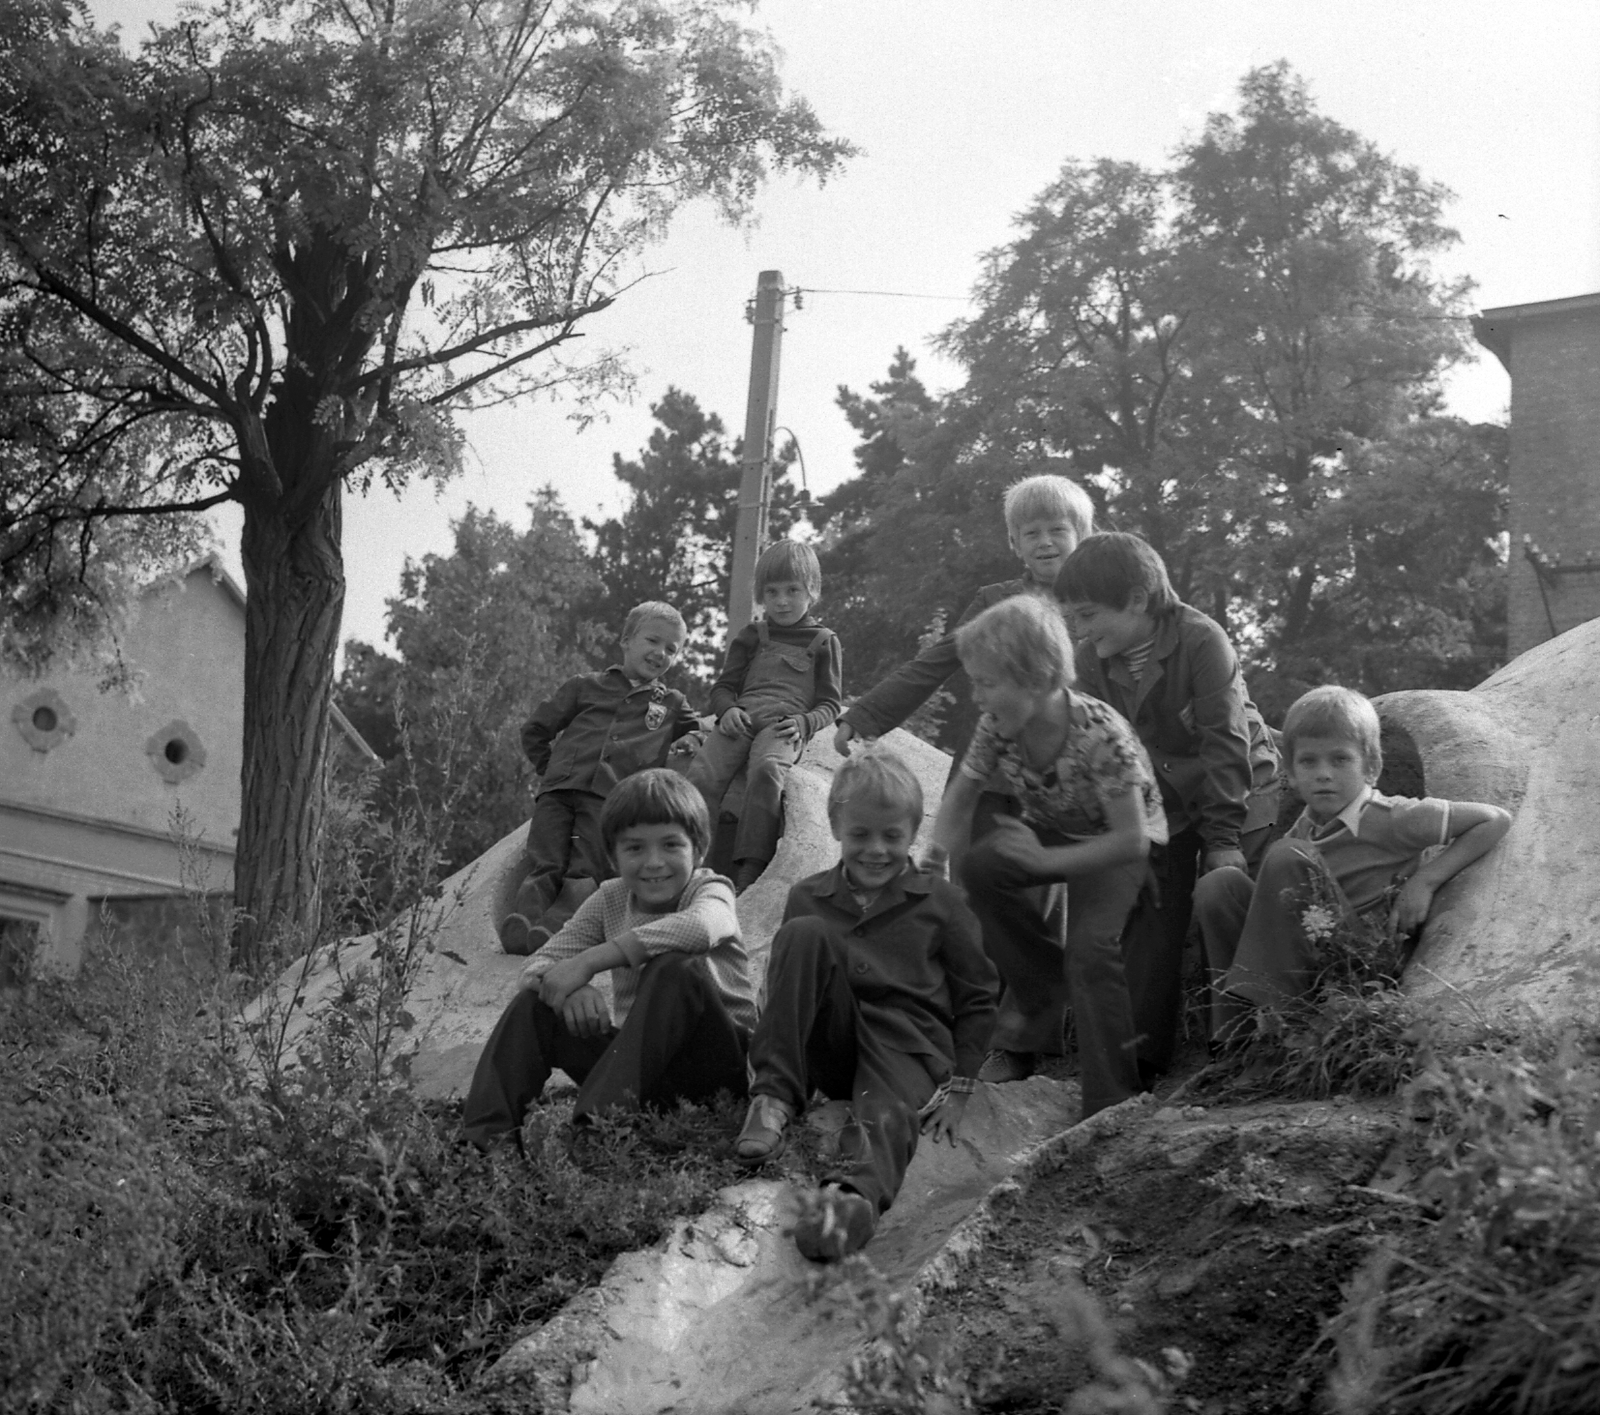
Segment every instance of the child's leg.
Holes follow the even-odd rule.
[[[775,855],[781,827],[781,803],[788,772],[799,757],[803,744],[797,740],[786,740],[778,736],[771,726],[760,730],[751,741],[748,758],[746,789],[733,849],[734,862],[757,861],[764,865]]]
[[[519,886],[513,911],[535,924],[558,894],[568,866],[576,805],[581,793],[565,791],[541,792],[536,799],[525,843],[529,872]]]
[[[1348,914],[1348,905],[1316,847],[1300,840],[1282,839],[1267,849],[1238,939],[1237,949],[1223,982],[1224,990],[1257,1005],[1281,1005],[1305,994],[1315,983],[1318,970],[1316,947],[1306,931],[1304,914],[1315,892],[1337,902],[1341,913]]]
[[[935,1088],[921,1059],[883,1046],[862,1014],[849,984],[847,952],[841,940],[819,918],[800,917],[782,926],[774,938],[767,980],[767,1002],[751,1045],[752,1093],[775,1097],[799,1114],[814,1086],[832,1097],[852,1099],[852,1118],[841,1132],[839,1156],[825,1182],[860,1196],[868,1205],[846,1236],[815,1231],[817,1214],[796,1228],[796,1243],[811,1257],[838,1257],[869,1239],[875,1215],[890,1207],[918,1142],[919,1111]]]
[[[1233,961],[1250,906],[1255,886],[1247,873],[1235,867],[1225,867],[1202,876],[1195,888],[1193,914],[1200,937],[1208,991],[1207,1044],[1228,1040],[1248,1009],[1243,1000],[1222,991],[1223,980]]]
[[[972,908],[979,920],[985,952],[998,968],[1005,988],[991,1044],[1006,1051],[1054,1054],[1062,1052],[1062,1028],[1068,997],[1060,933],[1047,914],[1048,892],[1035,877],[1020,870],[988,841],[978,841],[966,851],[959,871]],[[1075,881],[1068,889],[1069,900],[1079,887]]]
[[[700,791],[706,802],[712,827],[715,832],[723,797],[748,755],[752,744],[751,737],[729,737],[714,728],[706,737],[702,747],[685,769],[684,775]]]
[[[856,1072],[853,1079],[851,1120],[841,1132],[838,1159],[826,1182],[837,1183],[867,1199],[879,1216],[888,1209],[897,1194],[916,1149],[920,1130],[920,1110],[936,1089],[923,1058],[884,1046],[868,1019],[858,1031]]]
[[[611,1109],[634,1111],[643,1106],[669,1104],[677,1100],[707,1101],[723,1089],[742,1097],[746,1084],[746,1035],[730,1018],[702,957],[675,953],[656,956],[643,968],[637,992],[622,1027],[583,1081],[574,1109],[574,1121]]]
[[[557,892],[546,907],[540,923],[553,935],[568,921],[581,903],[604,881],[612,876],[610,862],[604,848],[599,821],[605,798],[591,792],[573,792],[571,804],[571,832],[568,858],[563,877],[557,881]]]
[[[1182,1010],[1182,962],[1203,841],[1197,831],[1183,830],[1166,845],[1152,846],[1149,864],[1156,883],[1156,893],[1143,892],[1135,904],[1121,942],[1138,1046],[1138,1059],[1141,1075],[1150,1078],[1168,1069],[1176,1048]]]
[[[750,1045],[751,1093],[768,1095],[785,1103],[796,1116],[802,1111],[815,1087],[838,1099],[851,1096],[856,1069],[859,1010],[848,980],[848,964],[842,944],[821,919],[804,915],[783,925],[773,937],[766,981],[766,1002]]]
[[[552,1069],[558,1067],[580,1082],[601,1057],[612,1040],[609,1035],[583,1039],[568,1032],[560,1016],[542,1002],[534,991],[520,990],[502,1014],[480,1055],[463,1109],[463,1129],[468,1139],[485,1150],[500,1136],[518,1134],[528,1107],[539,1097]]]
[[[1081,1071],[1082,1107],[1084,1118],[1139,1092],[1141,1086],[1136,1058],[1136,1036],[1120,944],[1127,920],[1148,870],[1143,860],[1136,860],[1070,881],[1068,888],[1068,922],[1065,970],[1073,1012]]]

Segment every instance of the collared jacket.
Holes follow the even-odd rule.
[[[1278,756],[1272,737],[1249,695],[1233,647],[1221,626],[1197,609],[1182,603],[1158,617],[1152,650],[1137,685],[1120,658],[1100,659],[1088,641],[1076,646],[1077,687],[1110,704],[1128,718],[1149,755],[1159,780],[1171,835],[1193,827],[1201,835],[1207,850],[1238,849],[1242,833],[1271,824],[1276,817]]]
[[[538,707],[522,728],[521,741],[526,756],[540,774],[540,792],[561,789],[586,791],[606,797],[620,780],[641,770],[664,765],[670,742],[695,728],[698,720],[684,695],[657,680],[636,685],[618,665],[601,672],[574,676]]]
[[[930,1070],[938,1080],[940,1070],[962,1077],[975,1077],[985,1055],[995,1018],[999,974],[983,950],[978,922],[958,890],[945,881],[910,866],[862,911],[839,865],[794,884],[789,894],[783,920],[812,916],[822,919],[845,944],[849,984],[863,1019],[892,1049],[936,1059],[943,1065]]]
[[[983,586],[976,593],[955,625],[934,643],[922,649],[915,658],[900,666],[860,697],[843,714],[841,720],[861,736],[878,737],[901,724],[962,666],[956,648],[956,631],[995,604],[1023,593],[1045,593],[1029,579],[1017,579]],[[960,741],[953,750],[954,761],[959,762],[967,740]]]

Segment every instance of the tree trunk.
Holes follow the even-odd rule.
[[[253,972],[310,947],[320,905],[320,850],[332,678],[344,597],[342,550],[342,486],[336,480],[308,510],[297,514],[285,512],[283,500],[246,502],[242,548],[247,590],[243,761],[241,819],[235,866],[235,899],[241,916],[235,943],[238,964]]]

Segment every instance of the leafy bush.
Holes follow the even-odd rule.
[[[329,928],[374,912],[381,927],[360,950],[318,939],[294,985],[249,1008],[249,979],[201,977],[108,951],[92,957],[74,983],[41,978],[0,994],[0,1246],[16,1273],[0,1293],[0,1409],[33,1412],[394,1412],[486,1409],[483,1397],[460,1394],[519,1334],[598,1278],[616,1254],[656,1242],[678,1215],[705,1207],[716,1190],[742,1174],[729,1154],[739,1117],[732,1102],[602,1125],[580,1168],[565,1150],[570,1103],[558,1099],[533,1111],[521,1156],[508,1146],[486,1156],[460,1140],[458,1106],[422,1101],[411,1086],[409,989],[432,951],[449,802],[422,807],[420,794],[380,832],[365,830],[360,802],[345,805],[326,898]],[[330,1004],[306,1026],[304,988],[314,958],[333,961],[340,983]]]
[[[1368,1364],[1383,1373],[1366,1401],[1343,1408],[1405,1415],[1552,1414],[1600,1410],[1600,1306],[1594,1274],[1600,1265],[1600,1072],[1593,1033],[1569,1031],[1561,1035],[1432,1055],[1410,1089],[1411,1104],[1430,1124],[1417,1191],[1430,1207],[1428,1219],[1373,1256],[1367,1273],[1368,1305],[1377,1307],[1394,1339],[1384,1350],[1369,1339]]]

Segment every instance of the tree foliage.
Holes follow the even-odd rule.
[[[936,611],[955,613],[979,583],[1011,574],[997,507],[1002,485],[1052,459],[1091,490],[1105,524],[1145,535],[1165,557],[1180,595],[1220,619],[1244,647],[1253,678],[1272,681],[1275,707],[1308,683],[1335,678],[1369,689],[1472,683],[1498,661],[1505,460],[1504,439],[1441,414],[1440,374],[1466,355],[1466,284],[1438,277],[1432,262],[1457,239],[1442,219],[1449,193],[1317,111],[1303,83],[1281,62],[1246,75],[1235,112],[1214,114],[1163,172],[1120,161],[1070,162],[1018,219],[1016,238],[984,259],[974,314],[946,330],[941,346],[965,367],[965,383],[933,408],[913,395],[901,353],[873,400],[841,396],[853,424],[872,435],[857,452],[862,475],[836,495],[857,509],[830,549],[831,564],[900,645]]]
[[[491,513],[470,507],[453,525],[453,551],[405,563],[398,595],[388,601],[388,632],[400,656],[393,657],[351,640],[336,694],[341,707],[387,762],[376,784],[373,803],[384,820],[396,817],[408,793],[438,800],[452,794],[460,803],[451,820],[444,861],[447,872],[464,867],[528,817],[530,771],[520,747],[520,726],[535,706],[570,676],[587,671],[613,639],[590,617],[599,588],[575,525],[548,488],[529,505],[530,525],[520,531]],[[459,697],[466,684],[468,713],[440,711]]]
[[[693,395],[671,387],[651,410],[658,425],[634,460],[613,456],[613,473],[629,493],[621,516],[583,523],[596,539],[591,563],[605,590],[600,613],[619,630],[630,607],[645,600],[666,600],[682,612],[690,632],[685,653],[668,680],[702,702],[707,681],[719,668],[724,644],[741,471],[738,440],[729,445],[721,417],[702,410]],[[769,538],[787,535],[799,515],[795,492],[787,477],[788,459],[781,457],[774,464],[768,518]]]
[[[195,511],[231,499],[244,508],[242,551],[248,593],[243,804],[237,871],[238,900],[258,932],[279,920],[302,926],[315,914],[318,798],[343,585],[340,506],[344,488],[450,475],[457,463],[459,411],[574,379],[592,393],[616,374],[608,360],[570,361],[572,341],[618,296],[620,260],[659,233],[681,203],[703,197],[737,220],[771,171],[829,175],[849,148],[825,135],[807,105],[782,94],[770,44],[715,4],[612,0],[586,5],[504,0],[216,0],[156,29],[131,55],[90,23],[80,0],[0,0],[0,400],[46,405],[60,433],[60,456],[2,464],[42,491],[6,499],[36,517],[67,516],[83,528],[150,507]],[[139,487],[119,488],[100,479],[132,436],[155,441]]]

